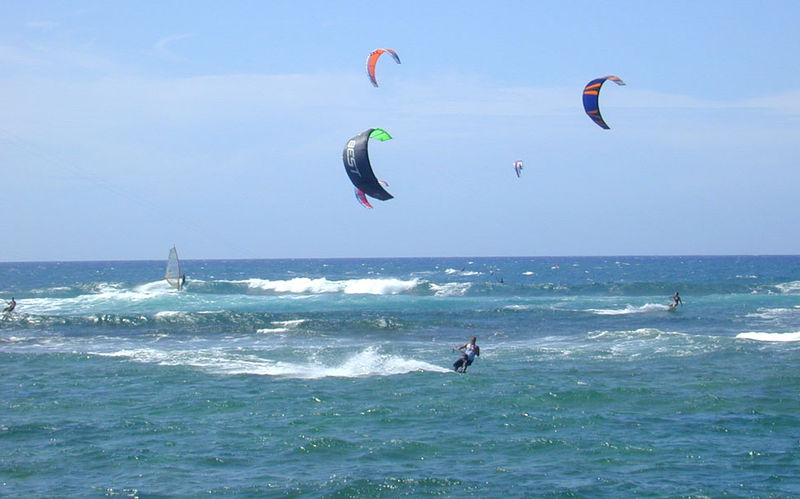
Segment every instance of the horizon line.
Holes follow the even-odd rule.
[[[320,257],[253,257],[181,258],[182,262],[240,261],[299,260],[365,260],[440,259],[495,259],[528,258],[533,259],[556,258],[652,258],[656,257],[665,258],[719,258],[746,257],[800,257],[800,254],[772,253],[760,253],[746,254],[711,253],[707,254],[621,254],[591,255],[519,255],[463,256],[459,255],[451,256],[380,256],[356,257],[342,256]],[[58,260],[34,260],[0,261],[0,265],[23,264],[84,263],[162,262],[167,259],[141,258],[135,259],[114,259],[106,260],[88,259]]]

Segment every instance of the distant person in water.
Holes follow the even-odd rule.
[[[472,364],[476,356],[480,356],[480,349],[476,342],[476,337],[472,336],[469,342],[457,348],[457,350],[462,351],[462,357],[453,364],[454,371],[463,373],[466,372],[468,366]]]
[[[6,306],[3,310],[4,313],[8,313],[12,312],[15,308],[16,306],[16,302],[14,298],[13,296],[7,307]]]
[[[676,308],[680,303],[682,306],[682,301],[680,297],[678,292],[676,292],[673,296],[673,302],[671,306],[671,308]]]

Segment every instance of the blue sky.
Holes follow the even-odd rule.
[[[406,2],[90,2],[3,1],[0,5],[0,169],[2,173],[0,261],[162,259],[175,243],[184,258],[694,254],[797,254],[800,243],[797,216],[800,168],[800,2],[683,1],[661,2],[608,0],[603,2],[466,1]],[[366,211],[357,202],[341,161],[342,148],[350,137],[370,127],[384,127],[395,139],[369,145],[372,164],[395,198]],[[582,112],[581,91],[589,79],[610,74],[621,76],[627,86],[604,85],[600,105],[611,130],[601,130]],[[370,50],[394,47],[403,62],[398,66],[387,58],[378,63],[379,88],[372,88],[363,68]],[[511,163],[520,158],[527,164],[523,177],[517,180]]]

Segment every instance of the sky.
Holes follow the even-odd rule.
[[[0,13],[0,261],[43,261],[164,259],[174,243],[184,259],[357,257],[799,254],[800,132],[800,2],[790,1],[454,1],[139,1],[135,2],[3,0]],[[394,198],[365,209],[357,202],[342,162],[342,149],[350,138],[371,127],[385,128],[394,139],[369,143],[371,164]],[[604,84],[599,101],[610,130],[599,129],[582,110],[582,89],[593,78],[614,74],[627,85]],[[377,66],[378,89],[371,85],[365,71],[366,56],[376,48],[395,48],[403,64],[382,57]],[[517,179],[511,163],[524,160],[524,174]]]

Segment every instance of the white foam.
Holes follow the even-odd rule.
[[[471,288],[471,283],[448,283],[440,285],[430,283],[429,286],[436,296],[462,296]]]
[[[800,292],[800,281],[792,281],[790,282],[776,284],[774,287],[778,289],[781,293],[788,294],[792,294]]]
[[[117,283],[98,283],[92,293],[66,298],[33,298],[18,300],[18,308],[24,310],[28,313],[37,315],[58,314],[92,313],[101,310],[112,310],[117,311],[122,307],[161,297],[179,293],[162,280],[161,280],[126,289]]]
[[[476,271],[471,271],[461,270],[450,268],[444,270],[446,274],[452,275],[471,276],[475,276],[480,275],[483,273]]]
[[[178,311],[161,311],[154,314],[155,319],[156,318],[173,318],[187,315],[187,313],[186,312]]]
[[[28,337],[20,337],[10,336],[6,338],[5,339],[1,337],[0,338],[0,342],[15,343],[20,343],[29,341],[34,339],[36,338]]]
[[[305,362],[290,362],[267,359],[251,355],[243,355],[219,349],[183,351],[168,351],[149,348],[118,350],[114,352],[101,352],[94,355],[128,358],[134,362],[151,363],[168,366],[186,366],[199,368],[215,374],[240,375],[244,374],[309,379],[317,379],[331,377],[349,378],[396,375],[414,372],[423,372],[450,373],[449,369],[425,362],[393,355],[381,354],[375,348],[369,347],[347,358],[339,365],[328,365],[318,360],[312,360]]]
[[[681,357],[690,356],[716,349],[716,342],[713,338],[693,336],[685,333],[664,331],[654,328],[640,328],[635,330],[592,331],[588,334],[587,338],[598,343],[594,345],[588,345],[587,348],[594,350],[599,357],[608,356],[630,360],[654,355],[658,356]]]
[[[257,329],[256,332],[262,334],[287,332],[289,329],[285,327],[280,327],[282,328],[265,328]]]
[[[133,288],[132,292],[142,294],[148,296],[155,294],[174,293],[179,292],[162,279],[162,280],[155,281],[139,285]]]
[[[421,361],[391,355],[379,354],[375,348],[368,348],[348,358],[343,364],[337,366],[323,367],[311,377],[345,377],[345,378],[394,375],[425,371],[445,373],[450,373],[449,369],[438,366]]]
[[[33,294],[46,294],[64,292],[70,291],[72,288],[65,286],[58,286],[54,287],[41,289],[32,289],[31,292]]]
[[[138,349],[124,349],[111,352],[90,352],[90,354],[107,357],[118,357],[129,358],[135,361],[143,363],[154,363],[174,365],[169,363],[168,361],[170,357],[166,351],[158,350],[150,348],[142,348]]]
[[[520,305],[517,304],[513,305],[508,305],[503,307],[504,310],[511,310],[518,311],[533,310],[535,307],[532,305]]]
[[[800,332],[780,333],[750,332],[738,333],[736,338],[741,339],[746,339],[765,342],[793,342],[800,341]]]
[[[323,278],[310,278],[301,277],[285,280],[269,280],[253,278],[241,281],[226,281],[233,283],[245,283],[249,288],[278,293],[299,294],[324,294],[333,293],[356,294],[388,295],[397,294],[411,290],[421,282],[416,279],[407,280],[393,279],[357,279],[336,281]]]
[[[299,325],[307,321],[307,319],[293,319],[295,320],[275,321],[271,321],[271,324],[289,327],[294,327]]]
[[[587,312],[593,313],[597,315],[623,315],[665,311],[669,310],[669,306],[667,305],[651,303],[647,303],[647,304],[637,307],[629,305],[622,309],[587,309]]]
[[[306,319],[292,319],[294,320],[276,321],[271,321],[271,324],[279,327],[267,328],[261,328],[256,330],[256,332],[261,334],[280,333],[288,332],[291,329],[295,328],[301,324],[307,321]]]
[[[796,308],[760,308],[755,312],[749,313],[744,316],[748,318],[757,318],[770,320],[800,315],[800,309]]]

